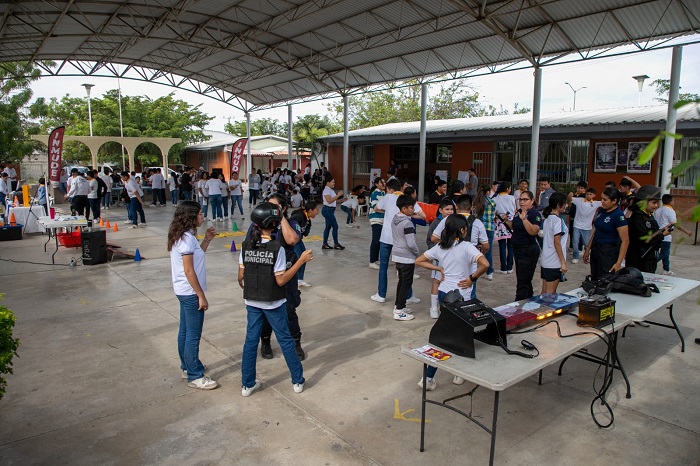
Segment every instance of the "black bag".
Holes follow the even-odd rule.
[[[606,278],[601,278],[595,281],[594,281],[589,274],[584,281],[581,286],[586,292],[589,296],[598,295],[604,296],[611,292],[613,287],[613,282]]]
[[[615,274],[611,275],[609,279],[612,283],[612,291],[646,297],[650,297],[652,291],[659,293],[658,288],[653,284],[650,285],[645,283],[642,274],[638,269],[631,267],[624,267]]]

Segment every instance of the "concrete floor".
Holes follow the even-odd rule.
[[[387,304],[377,304],[368,298],[376,291],[377,271],[367,268],[370,230],[364,217],[360,229],[346,229],[339,210],[340,238],[346,251],[322,251],[320,238],[305,241],[317,254],[307,268],[306,280],[314,286],[302,290],[303,301],[299,313],[307,359],[303,364],[307,381],[303,394],[295,394],[279,347],[273,342],[274,360],[257,360],[263,387],[248,399],[240,396],[240,361],[246,322],[241,290],[235,281],[238,254],[229,252],[232,238],[240,245],[241,236],[216,238],[207,253],[209,303],[201,346],[202,359],[221,387],[213,391],[190,390],[181,378],[176,347],[179,307],[170,285],[170,266],[164,240],[174,207],[146,208],[148,227],[108,232],[108,240],[134,251],[137,247],[146,261],[123,260],[96,266],[66,266],[79,250],[60,248],[53,267],[43,250],[44,236],[26,236],[22,241],[0,242],[0,274],[5,303],[17,316],[15,335],[22,340],[4,398],[0,402],[0,464],[262,464],[357,465],[488,464],[489,435],[453,412],[429,405],[425,453],[419,453],[420,364],[400,354],[400,345],[426,337],[433,322],[428,316],[429,274],[422,268],[413,290],[424,302],[414,306],[416,320],[398,323],[391,318],[396,279],[392,270]],[[688,343],[684,354],[674,331],[657,327],[630,329],[618,348],[632,385],[633,399],[624,399],[624,383],[618,373],[608,397],[614,409],[615,423],[611,429],[598,429],[591,418],[592,383],[602,379],[593,364],[571,359],[560,378],[553,366],[544,371],[543,386],[533,376],[501,394],[496,464],[539,465],[543,464],[696,465],[700,456],[699,387],[700,347],[692,340],[700,334],[697,293],[678,301],[674,312]],[[515,275],[496,275],[493,282],[479,280],[479,298],[494,306],[513,299]],[[671,262],[680,277],[699,279],[700,246],[680,244]],[[473,399],[463,398],[453,403],[489,424],[492,414],[493,392],[480,388]],[[449,375],[441,371],[433,398],[446,398],[471,389],[471,385],[454,386]],[[579,286],[588,268],[581,262],[573,266],[560,292]],[[123,220],[124,208],[107,210],[105,218]],[[324,222],[319,215],[311,234],[321,236]],[[231,232],[231,221],[215,227]],[[237,220],[237,228],[246,229],[249,222]],[[592,351],[602,353],[602,346],[594,345]]]

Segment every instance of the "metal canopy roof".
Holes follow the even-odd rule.
[[[666,40],[700,33],[700,3],[696,0],[212,0],[13,0],[0,3],[0,62],[54,60],[58,66],[44,69],[44,74],[114,76],[156,82],[209,96],[245,110],[326,97],[407,79],[446,75],[456,78],[487,66],[489,73],[524,66],[544,66],[560,61],[591,59],[621,45],[631,45],[636,52],[664,46]]]

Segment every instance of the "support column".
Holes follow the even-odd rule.
[[[427,104],[427,94],[428,92],[426,83],[421,83],[421,111],[420,132],[419,155],[418,189],[417,194],[418,201],[424,201],[425,185],[426,148]]]
[[[247,178],[249,178],[250,173],[254,173],[254,168],[252,162],[251,148],[251,144],[250,137],[251,139],[250,118],[250,112],[246,111],[245,113],[246,119],[246,134],[247,142],[246,146],[247,156],[247,168],[248,174]]]
[[[531,148],[529,174],[529,179],[530,189],[537,197],[537,176],[538,154],[539,144],[540,122],[541,100],[541,94],[542,72],[541,68],[537,67],[534,73],[533,118],[531,140]]]
[[[349,120],[348,116],[349,112],[349,98],[346,93],[343,97],[343,116],[344,120],[343,139],[343,189],[346,195],[348,195],[350,190],[349,183],[348,165],[349,159]],[[330,166],[330,161],[327,162]]]
[[[680,84],[680,76],[682,57],[682,46],[677,46],[673,48],[670,84],[667,115],[666,130],[667,133],[676,133],[677,111],[675,105],[678,100]],[[675,139],[668,135],[665,137],[661,171],[661,190],[662,194],[666,194],[670,192],[670,185],[672,181],[670,170],[672,169],[675,144]]]
[[[292,118],[292,105],[288,105],[288,169],[293,169],[292,163],[293,157],[292,153],[293,149],[292,128],[293,123]]]

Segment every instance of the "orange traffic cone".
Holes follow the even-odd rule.
[[[15,226],[17,225],[15,216],[14,212],[11,212],[9,222],[10,222],[10,226]],[[16,197],[15,198],[16,200]]]
[[[17,196],[15,194],[14,198],[13,207],[18,207],[19,205],[19,201]]]
[[[107,229],[111,228],[109,221],[106,221],[104,225],[105,228]]]
[[[113,230],[114,232],[118,232],[119,231],[117,222],[115,220],[115,223],[113,225]]]
[[[77,226],[76,229],[77,232],[81,232],[81,227],[79,226]]]
[[[100,227],[104,227],[105,226],[104,221],[102,217],[100,217],[99,227],[100,225]]]

